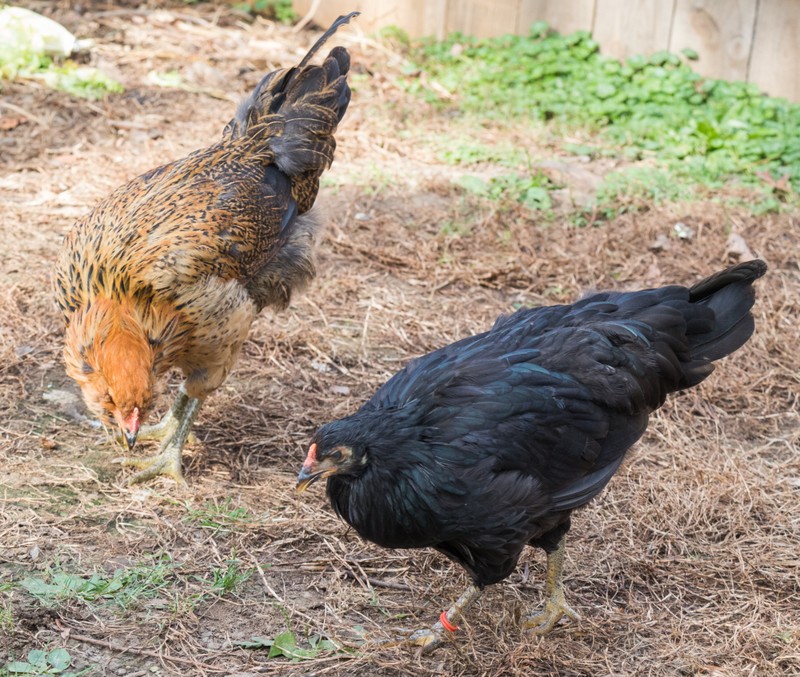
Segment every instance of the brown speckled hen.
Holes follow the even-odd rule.
[[[107,197],[68,233],[55,272],[55,293],[66,322],[65,359],[67,372],[81,387],[88,408],[105,423],[118,426],[130,450],[138,437],[161,440],[161,452],[153,458],[123,460],[142,469],[132,480],[141,481],[165,473],[182,483],[181,454],[202,401],[221,385],[232,368],[257,313],[267,306],[286,308],[293,293],[314,276],[313,247],[317,223],[309,212],[316,198],[321,174],[332,164],[335,147],[334,133],[351,99],[348,85],[349,55],[343,47],[335,47],[320,66],[306,65],[325,40],[357,13],[340,17],[311,49],[298,66],[269,73],[240,107],[217,143],[140,176]],[[156,379],[175,366],[187,377],[171,410],[158,425],[142,426],[151,407]]]

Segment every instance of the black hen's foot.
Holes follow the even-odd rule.
[[[547,553],[547,559],[546,600],[544,609],[540,612],[529,617],[524,622],[524,627],[539,635],[544,635],[550,632],[562,617],[568,617],[574,620],[579,620],[580,616],[566,602],[563,585],[563,565],[565,554],[565,535],[562,535],[555,549]]]
[[[423,628],[415,631],[406,637],[378,642],[381,646],[394,646],[401,645],[419,649],[423,653],[430,653],[441,645],[446,635],[459,629],[453,624],[454,620],[461,616],[464,612],[482,593],[482,589],[472,584],[447,611],[442,612],[438,621],[430,628]]]
[[[573,620],[580,620],[580,615],[569,606],[565,600],[563,590],[558,589],[547,599],[544,607],[541,611],[526,618],[523,624],[524,628],[529,630],[535,634],[542,635],[548,634],[563,617],[567,617]]]

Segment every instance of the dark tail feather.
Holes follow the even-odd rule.
[[[711,330],[694,333],[690,332],[688,336],[691,357],[695,360],[717,360],[730,354],[742,346],[750,337],[754,330],[754,321],[750,311],[755,299],[754,281],[764,275],[767,269],[767,264],[759,259],[742,263],[719,272],[694,285],[690,290],[690,302],[704,304],[714,311],[714,322]]]
[[[227,125],[223,137],[235,139],[246,135],[256,140],[256,146],[285,173],[291,175],[309,174],[318,177],[332,162],[335,144],[333,135],[349,104],[350,90],[346,79],[350,64],[349,55],[343,47],[335,47],[320,66],[308,65],[310,59],[336,30],[360,12],[353,12],[339,17],[311,48],[297,67],[272,72],[264,77],[249,97],[240,105],[235,117]]]
[[[324,43],[343,25],[347,24],[353,18],[361,14],[359,13],[361,12],[355,11],[345,15],[339,16],[310,49],[298,65],[297,68],[301,69],[305,66]]]

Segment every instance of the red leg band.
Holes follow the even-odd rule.
[[[450,632],[454,632],[458,630],[459,626],[454,625],[448,620],[446,611],[443,611],[440,616],[440,621],[442,625],[446,630]]]

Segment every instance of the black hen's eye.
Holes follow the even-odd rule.
[[[334,450],[329,454],[329,458],[335,461],[340,461],[342,458],[342,452],[339,450]]]

